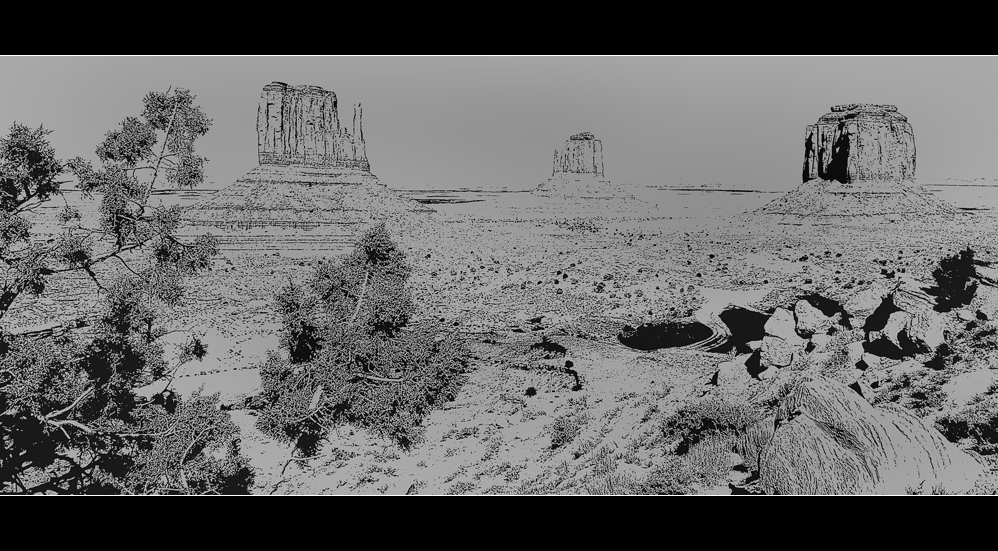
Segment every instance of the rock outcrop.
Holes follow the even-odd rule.
[[[888,342],[892,346],[879,351],[888,355],[910,355],[934,350],[945,341],[945,318],[934,309],[935,301],[917,282],[900,277],[898,282],[882,300],[881,304],[867,319],[864,326],[868,343],[874,346]]]
[[[279,82],[273,82],[263,88],[258,110],[257,128],[258,136],[258,155],[260,165],[348,168],[370,172],[362,130],[362,108],[360,104],[354,106],[352,132],[340,126],[336,94],[316,86],[292,86]]]
[[[803,174],[803,182],[818,179],[846,184],[864,182],[901,182],[913,180],[915,172],[915,146],[912,126],[894,105],[849,104],[831,107],[831,112],[821,117],[816,124],[807,127],[805,138],[805,156]]]
[[[257,114],[258,154],[259,166],[203,203],[190,208],[184,215],[184,220],[193,226],[207,226],[236,230],[269,227],[311,230],[321,226],[353,227],[390,216],[433,211],[416,202],[399,196],[390,190],[371,173],[364,140],[361,105],[355,105],[351,130],[340,126],[336,94],[316,86],[292,86],[275,81],[263,88]]]
[[[893,105],[849,104],[834,107],[816,123],[806,127],[804,160],[802,173],[803,185],[757,210],[753,214],[811,217],[899,216],[903,217],[952,216],[958,211],[915,183],[915,145],[912,125]]]
[[[604,167],[601,141],[596,139],[592,133],[586,132],[571,136],[565,143],[562,149],[554,151],[554,159],[552,177],[562,174],[590,174],[600,177],[604,176]]]
[[[746,453],[742,457],[753,464],[758,456],[759,485],[767,494],[905,494],[907,489],[920,489],[926,493],[941,489],[950,494],[969,491],[986,469],[980,460],[960,450],[925,422],[898,406],[874,407],[846,385],[815,376],[798,380],[782,400],[776,417],[763,432],[772,435],[763,446],[755,438],[743,443]]]
[[[630,197],[631,195],[616,188],[606,179],[603,158],[603,151],[601,141],[595,138],[592,133],[584,132],[570,136],[561,149],[555,151],[551,178],[539,185],[536,191],[542,195],[555,195],[581,197]]]

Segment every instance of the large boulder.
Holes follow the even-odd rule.
[[[806,300],[799,300],[794,306],[794,315],[796,319],[796,332],[803,337],[810,337],[814,335],[826,333],[828,329],[836,323],[835,317],[829,317],[824,315],[822,311],[812,305]]]
[[[969,491],[986,470],[983,461],[960,450],[925,422],[898,406],[874,407],[848,386],[817,376],[797,380],[782,400],[776,417],[774,433],[759,455],[758,465],[760,486],[768,494],[905,494],[908,488],[942,489],[949,494]]]
[[[912,316],[905,329],[906,335],[913,345],[922,351],[930,351],[934,350],[945,341],[945,322],[943,317],[933,312],[927,312]]]
[[[902,334],[908,326],[913,316],[905,311],[897,311],[890,314],[887,323],[880,332],[881,336],[889,341],[899,349],[907,348],[907,344],[902,342]]]
[[[918,283],[902,277],[890,293],[883,299],[881,305],[867,320],[867,341],[873,343],[882,338],[888,341],[904,353],[909,354],[932,351],[945,341],[945,320],[941,314],[934,310],[935,302],[933,298],[921,289]]]
[[[763,367],[775,367],[779,368],[789,366],[792,362],[797,348],[781,338],[768,335],[763,338],[761,350],[760,362]]]
[[[779,338],[796,347],[802,347],[804,340],[796,333],[796,321],[793,314],[788,310],[782,307],[776,309],[764,325],[764,330],[765,334]]]
[[[844,304],[845,309],[849,312],[855,315],[867,315],[877,309],[886,297],[889,296],[896,286],[896,282],[892,282],[888,280],[874,282],[873,285],[853,293]]]

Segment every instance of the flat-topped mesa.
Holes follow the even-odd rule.
[[[896,182],[913,181],[915,172],[915,146],[912,126],[894,105],[860,104],[846,104],[832,107],[831,112],[818,119],[817,123],[806,127],[805,140],[805,157],[802,174],[804,183],[816,179],[851,184],[866,182]]]
[[[553,171],[552,176],[566,173],[573,174],[592,174],[596,176],[604,176],[604,168],[601,142],[588,132],[572,135],[565,143],[561,150],[556,150],[554,154]]]
[[[281,82],[273,82],[263,88],[259,105],[257,124],[259,165],[348,169],[370,171],[362,129],[362,110],[359,104],[355,105],[352,132],[340,126],[335,93],[314,85],[292,86]]]
[[[350,122],[339,123],[336,94],[317,86],[290,86],[278,81],[263,87],[257,114],[258,151],[259,165],[208,199],[187,209],[182,219],[192,226],[211,227],[227,232],[266,228],[310,231],[325,226],[322,239],[340,239],[329,237],[377,220],[406,218],[415,213],[427,213],[433,210],[393,192],[371,173],[366,154],[360,103],[355,106],[351,130],[345,128]],[[228,236],[237,241],[244,238]]]

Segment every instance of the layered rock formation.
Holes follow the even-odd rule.
[[[257,114],[258,156],[260,165],[204,203],[191,208],[184,216],[189,224],[236,229],[246,229],[271,226],[298,229],[311,229],[326,225],[360,224],[394,214],[432,211],[414,201],[400,197],[385,186],[371,173],[363,134],[361,105],[355,105],[351,131],[340,126],[336,94],[316,86],[292,86],[275,81],[263,88]]]
[[[592,133],[584,132],[570,136],[561,149],[555,151],[551,178],[539,185],[536,191],[542,195],[556,195],[560,196],[618,198],[631,196],[615,188],[605,177],[602,146],[601,141],[596,139]]]
[[[258,136],[258,155],[260,165],[346,168],[369,171],[362,129],[362,108],[360,104],[354,106],[352,132],[340,127],[336,94],[316,86],[292,86],[279,82],[273,82],[263,88],[258,110],[257,128]]]
[[[984,463],[959,449],[934,428],[899,406],[874,407],[852,390],[842,384],[815,376],[797,381],[782,400],[775,420],[762,422],[742,437],[739,449],[751,470],[758,471],[760,487],[768,494],[806,494],[829,495],[854,494],[905,494],[907,489],[944,490],[949,494],[969,491],[986,470]]]
[[[831,107],[831,112],[821,117],[816,124],[807,127],[805,137],[805,156],[803,172],[803,182],[819,179],[846,184],[864,182],[903,182],[913,180],[915,169],[915,146],[912,126],[902,114],[893,105],[849,104]]]
[[[831,107],[831,112],[823,116],[814,124],[806,127],[804,160],[802,174],[803,184],[793,191],[759,209],[756,213],[809,217],[818,216],[875,216],[888,215],[915,216],[954,215],[956,209],[915,184],[915,148],[913,127],[893,105],[848,104]]]
[[[604,168],[601,141],[595,139],[592,133],[586,132],[571,136],[565,143],[562,149],[554,151],[554,159],[552,177],[562,174],[590,174],[600,177],[604,176]]]

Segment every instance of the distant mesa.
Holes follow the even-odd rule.
[[[629,195],[616,188],[605,177],[602,143],[590,131],[573,135],[563,143],[562,148],[554,152],[552,176],[537,187],[536,192],[542,195],[562,195],[580,197],[623,197]]]
[[[755,213],[801,216],[855,216],[888,215],[915,216],[954,215],[957,209],[915,184],[916,151],[912,124],[892,105],[854,103],[832,106],[830,112],[805,129],[804,157],[801,186],[759,209]]]
[[[258,167],[214,195],[212,199],[188,210],[184,217],[189,224],[234,229],[275,227],[307,230],[326,225],[366,223],[390,214],[433,211],[412,200],[403,198],[391,191],[371,173],[363,131],[363,112],[360,103],[355,105],[350,129],[340,123],[336,93],[314,85],[293,86],[280,82],[273,82],[263,87],[257,114]]]

